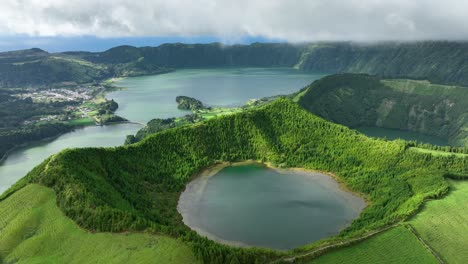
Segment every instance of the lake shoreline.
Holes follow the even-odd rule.
[[[187,209],[192,208],[189,204],[198,198],[198,194],[203,193],[210,178],[216,175],[222,170],[228,167],[251,165],[259,165],[268,169],[272,169],[281,174],[289,173],[298,174],[307,177],[313,177],[318,175],[326,177],[337,186],[340,190],[356,199],[361,200],[363,205],[359,209],[358,218],[362,211],[366,209],[370,204],[369,199],[361,193],[352,191],[338,176],[332,173],[309,169],[301,168],[281,168],[275,167],[272,163],[257,161],[259,160],[244,160],[246,161],[232,162],[218,162],[199,171],[191,176],[183,191],[180,192],[177,206],[177,210],[182,217],[185,225],[201,236],[203,236],[218,243],[236,247],[251,248],[259,248],[272,249],[270,246],[252,245],[247,243],[238,241],[234,241],[223,239],[212,233],[198,226],[189,218],[182,216],[187,213]],[[349,226],[350,222],[338,229],[336,234],[329,237],[337,236],[343,229]],[[286,249],[274,248],[274,250],[284,251],[288,251],[293,249]],[[326,237],[306,244],[314,243],[320,240],[330,238]]]
[[[7,159],[11,153],[20,148],[26,147],[43,142],[51,141],[63,135],[74,131],[76,129],[72,129],[72,130],[66,132],[62,132],[54,136],[47,137],[35,140],[25,142],[14,146],[5,152],[1,159],[0,160],[0,166],[4,165],[3,164]],[[83,127],[78,127],[81,128]]]
[[[363,193],[355,191],[350,189],[342,179],[334,173],[325,171],[310,169],[303,168],[299,167],[283,168],[279,168],[275,166],[269,162],[264,162],[257,160],[244,160],[246,161],[226,162],[220,162],[208,167],[201,170],[191,176],[189,182],[194,180],[199,177],[211,177],[215,175],[220,171],[225,168],[231,166],[256,165],[261,165],[273,170],[281,172],[288,171],[293,172],[316,173],[322,174],[328,176],[338,183],[340,189],[344,191],[360,198],[364,200],[367,208],[371,202],[367,196]]]
[[[96,127],[109,126],[123,124],[131,124],[138,125],[143,127],[146,125],[141,123],[127,120],[126,121],[122,121],[112,122],[107,123],[98,125],[94,124],[85,125],[72,127],[69,131],[63,132],[60,133],[54,136],[47,137],[22,143],[23,144],[16,145],[6,151],[0,159],[0,167],[5,162],[11,153],[18,149],[25,147],[31,146],[42,142],[53,141],[53,140],[58,138],[63,135],[76,131],[78,129],[83,129],[87,127]]]

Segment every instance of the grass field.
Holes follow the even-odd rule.
[[[451,191],[447,196],[440,200],[435,200],[427,202],[423,210],[414,217],[410,222],[425,242],[438,253],[443,260],[448,263],[468,263],[468,181],[450,181]]]
[[[200,115],[204,120],[210,119],[216,117],[242,112],[244,110],[241,108],[227,108],[219,107],[215,107],[209,110],[198,110],[196,113]]]
[[[468,154],[458,153],[448,152],[444,151],[432,150],[420,148],[414,147],[409,148],[413,151],[416,151],[422,153],[429,153],[435,156],[449,156],[454,155],[460,157],[468,157]]]
[[[197,263],[190,249],[180,241],[168,237],[146,234],[122,234],[100,233],[92,234],[81,229],[71,220],[63,215],[56,205],[55,193],[51,189],[37,185],[28,185],[4,201],[0,201],[0,259],[0,263]]]
[[[406,263],[411,264],[420,264],[438,263],[432,255],[417,239],[408,229],[402,226],[398,226],[361,242],[355,245],[336,250],[328,253],[308,263],[311,264],[320,264],[337,263],[358,264],[389,263],[402,264]]]
[[[464,94],[463,89],[467,89],[464,87],[435,84],[433,84],[426,80],[421,80],[399,79],[393,79],[391,80],[382,80],[382,82],[391,88],[399,91],[412,94],[427,95],[433,95],[435,94],[440,95],[444,95],[451,94],[455,92],[462,94]]]
[[[70,125],[75,126],[82,126],[93,125],[95,124],[94,120],[91,119],[87,117],[85,118],[83,118],[71,120],[67,123]]]

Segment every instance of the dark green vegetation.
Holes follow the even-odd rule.
[[[54,84],[65,82],[77,82],[82,83],[89,82],[93,82],[98,79],[104,78],[109,75],[102,67],[80,60],[65,56],[55,56],[39,49],[33,49],[24,51],[6,52],[0,53],[0,87],[9,87],[48,86]]]
[[[115,111],[116,111],[118,107],[118,103],[113,100],[108,100],[102,97],[102,96],[97,97],[93,100],[86,102],[82,105],[83,108],[87,108],[89,112],[87,114],[88,117],[93,119],[96,123],[102,125],[111,123],[116,122],[122,122],[127,120],[119,116],[115,115]]]
[[[427,41],[429,42],[401,43],[362,44],[346,43],[320,43],[299,45],[256,43],[249,45],[239,45],[227,46],[216,43],[212,44],[165,44],[158,47],[148,47],[138,48],[127,46],[118,47],[102,53],[88,54],[82,58],[97,63],[131,62],[143,58],[149,63],[166,68],[186,68],[239,66],[258,67],[296,67],[303,70],[317,72],[332,73],[347,72],[372,74],[389,78],[403,78],[426,79],[438,83],[468,85],[468,42],[441,42]]]
[[[125,142],[126,145],[135,143],[142,140],[146,137],[152,134],[171,128],[173,128],[201,122],[203,119],[196,114],[192,114],[177,118],[173,118],[161,119],[157,118],[150,121],[146,124],[146,126],[139,130],[136,135],[127,135]]]
[[[236,45],[228,46],[217,43],[209,44],[166,44],[156,47],[142,47],[122,46],[113,48],[104,52],[70,52],[50,54],[39,49],[0,53],[0,86],[11,87],[34,85],[49,85],[62,82],[74,82],[81,83],[92,82],[120,76],[134,76],[162,73],[179,68],[222,67],[294,67],[307,71],[330,73],[350,72],[355,73],[366,73],[388,78],[426,79],[435,83],[454,84],[468,86],[468,42],[459,42],[427,41],[429,42],[401,43],[360,44],[343,42],[339,43],[320,43],[296,45],[268,43],[256,43],[249,45]]]
[[[209,119],[241,112],[248,109],[253,109],[268,103],[280,97],[278,96],[267,97],[260,99],[253,99],[247,102],[244,106],[231,108],[219,107],[204,107],[202,102],[194,98],[183,96],[178,96],[175,101],[179,103],[178,108],[182,104],[184,105],[184,109],[191,110],[192,114],[176,118],[170,118],[164,119],[156,118],[149,121],[143,128],[138,131],[136,135],[129,135],[126,137],[125,144],[132,144],[140,141],[150,135],[167,129],[189,125],[201,122]]]
[[[313,83],[299,92],[296,98],[297,102],[310,111],[328,120],[351,127],[372,126],[412,131],[447,139],[450,145],[459,147],[468,146],[468,89],[463,87],[430,84],[426,81],[402,80],[383,80],[375,76],[352,74],[341,74],[326,77]]]
[[[64,108],[71,104],[62,102],[44,103],[34,103],[30,98],[22,99],[14,97],[14,92],[7,90],[0,90],[0,157],[3,157],[11,148],[31,141],[43,139],[49,137],[53,137],[65,132],[70,131],[72,127],[60,122],[39,122],[27,125],[22,124],[27,120],[35,119],[40,116],[49,115],[57,115],[62,113]]]
[[[167,70],[146,62],[142,57],[130,62],[121,61],[113,63],[96,63],[83,59],[87,53],[75,52],[51,54],[39,49],[26,50],[0,53],[0,87],[47,87],[68,84],[74,84],[93,83],[117,76],[135,76],[167,72]]]
[[[448,140],[446,139],[417,132],[405,130],[387,128],[379,127],[358,127],[355,129],[369,137],[385,138],[389,140],[393,140],[400,139],[408,141],[414,141],[425,144],[430,144],[436,146],[445,146],[443,147],[449,146]]]
[[[177,96],[176,99],[177,105],[178,103],[178,108],[184,110],[190,110],[194,111],[203,109],[206,107],[204,107],[202,102],[194,98],[185,96]]]
[[[20,145],[28,143],[34,141],[42,140],[48,138],[55,137],[59,135],[72,130],[74,126],[67,125],[63,123],[53,122],[54,123],[41,124],[37,124],[23,127],[19,128],[8,128],[0,129],[0,158],[3,158],[8,152],[10,150]]]
[[[97,123],[103,124],[126,120],[113,114],[118,107],[118,104],[112,100],[106,100],[102,99],[96,103],[87,102],[85,106],[94,111],[93,116],[93,120],[79,111],[80,107],[81,101],[54,101],[34,102],[30,97],[24,98],[16,96],[26,92],[21,89],[0,89],[0,158],[4,156],[9,150],[17,146],[31,142],[57,136],[70,131],[77,127]]]
[[[225,46],[217,43],[209,44],[166,44],[156,47],[145,47],[139,48],[128,46],[116,47],[104,52],[69,52],[52,54],[36,48],[27,50],[0,53],[0,87],[24,87],[43,88],[85,85],[97,85],[107,79],[115,77],[134,76],[164,73],[175,69],[191,67],[293,67],[306,71],[333,73],[341,72],[368,73],[383,77],[400,78],[426,79],[436,83],[468,85],[467,49],[468,44],[463,42],[420,42],[416,43],[390,43],[366,45],[349,43],[321,43],[297,45],[267,43]],[[411,111],[417,111],[405,125],[404,120],[408,119],[397,120],[401,114],[393,113],[381,126],[404,129],[440,136],[447,139],[453,146],[465,146],[468,133],[466,125],[468,117],[464,114],[456,115],[461,108],[451,109],[452,96],[459,101],[464,100],[466,96],[447,95],[445,101],[438,101],[436,106],[431,108],[429,113],[425,112],[430,103],[434,103],[439,90],[432,95],[423,94],[418,99],[429,99]],[[381,106],[381,111],[386,111],[394,99],[407,93],[405,84],[399,84],[395,81],[386,84],[395,88],[395,97]],[[123,120],[113,115],[106,113],[100,115],[94,114],[90,117],[99,124]],[[33,126],[20,129],[52,137],[58,133],[40,132]],[[90,124],[88,119],[84,122],[74,124]],[[410,100],[401,104],[410,104],[415,102]],[[398,106],[392,111],[403,111]],[[21,134],[20,138],[32,138]],[[13,112],[18,109],[10,108]],[[9,129],[8,134],[14,133]]]
[[[43,162],[2,196],[2,203],[7,202],[10,196],[28,184],[35,183],[50,187],[55,191],[59,208],[80,226],[92,231],[134,231],[145,230],[180,238],[188,244],[199,259],[206,263],[264,263],[283,254],[266,250],[231,248],[200,237],[184,225],[176,209],[179,194],[194,173],[219,161],[237,161],[250,159],[270,162],[280,167],[299,167],[333,172],[353,190],[365,194],[370,201],[370,205],[362,212],[361,216],[334,238],[310,245],[297,251],[311,249],[322,244],[360,235],[367,231],[379,228],[406,219],[417,211],[425,199],[443,196],[450,189],[444,177],[468,177],[468,157],[452,155],[435,155],[413,151],[407,142],[371,139],[345,127],[328,122],[307,112],[296,104],[286,99],[280,99],[272,103],[254,110],[247,110],[241,113],[212,119],[192,126],[174,128],[157,133],[136,144],[116,148],[102,149],[94,148],[65,150]]]

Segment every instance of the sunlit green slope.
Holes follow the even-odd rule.
[[[183,243],[173,238],[142,233],[124,233],[120,234],[104,233],[91,233],[82,229],[75,223],[61,212],[57,206],[54,192],[51,189],[33,184],[25,187],[17,192],[5,201],[0,202],[0,263],[130,263],[185,263],[197,263],[191,250]]]
[[[91,148],[66,150],[53,156],[37,167],[5,194],[0,202],[9,204],[16,194],[31,183],[47,186],[55,190],[58,208],[81,227],[94,232],[115,232],[144,231],[178,238],[184,242],[198,259],[205,263],[266,263],[289,254],[294,254],[310,250],[322,245],[360,236],[370,230],[374,230],[406,219],[418,210],[425,199],[445,195],[449,188],[444,176],[459,177],[468,176],[468,157],[452,155],[435,155],[410,150],[412,145],[402,141],[388,141],[372,139],[340,125],[334,124],[314,115],[287,99],[279,99],[267,105],[235,114],[211,119],[195,125],[170,129],[155,134],[136,144],[108,149]],[[337,236],[288,253],[256,249],[247,249],[224,246],[200,237],[183,224],[182,219],[176,208],[179,195],[194,174],[204,168],[221,161],[239,161],[251,159],[269,162],[280,167],[298,167],[333,172],[352,190],[363,193],[370,202],[359,218]],[[20,221],[20,217],[14,217],[6,222]],[[24,222],[17,227],[23,229],[28,227]],[[41,215],[36,218],[42,220],[47,215]],[[27,197],[19,199],[26,203]]]
[[[450,181],[451,191],[449,195],[443,199],[431,201],[426,204],[421,212],[414,217],[410,222],[422,239],[438,253],[442,259],[448,263],[466,263],[468,260],[468,238],[468,181]]]

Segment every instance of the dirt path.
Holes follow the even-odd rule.
[[[435,257],[440,264],[445,264],[445,263],[438,253],[433,250],[420,236],[414,228],[409,224],[405,224],[404,226],[412,233],[427,250]]]
[[[337,242],[333,244],[325,245],[304,253],[299,254],[294,256],[282,258],[271,262],[271,264],[284,263],[294,263],[298,260],[301,260],[305,258],[314,256],[318,256],[330,249],[348,245],[368,238],[375,235],[388,230],[399,225],[398,223],[393,225],[389,226],[369,232],[359,237],[343,241]]]

